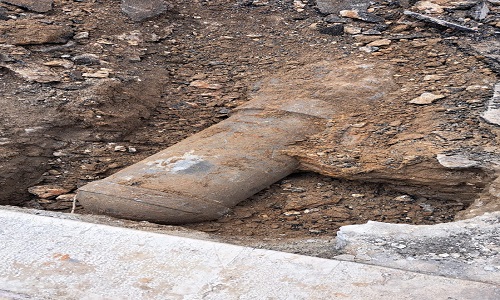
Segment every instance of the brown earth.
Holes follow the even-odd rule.
[[[229,215],[219,220],[185,226],[241,243],[255,239],[265,239],[283,242],[313,238],[329,239],[340,226],[372,220],[416,224],[429,224],[452,221],[456,214],[478,199],[485,200],[484,191],[496,176],[490,164],[498,159],[499,128],[485,122],[480,117],[498,79],[496,62],[473,47],[497,40],[492,31],[497,21],[498,6],[490,5],[490,15],[479,33],[464,33],[419,22],[403,15],[404,2],[380,1],[371,6],[371,11],[386,19],[375,23],[346,19],[334,23],[315,9],[314,1],[303,1],[303,8],[291,1],[170,1],[172,8],[164,14],[142,22],[134,22],[120,11],[120,1],[55,1],[52,10],[41,15],[7,4],[0,4],[0,14],[9,18],[0,22],[0,103],[2,107],[0,129],[0,203],[52,210],[70,211],[73,192],[85,183],[105,177],[227,117],[234,109],[259,93],[292,98],[301,92],[320,97],[337,97],[339,109],[324,132],[298,143],[287,152],[299,159],[305,172],[288,177],[237,206]],[[366,103],[328,93],[316,79],[309,76],[311,68],[322,66],[373,64],[391,73],[379,99]],[[459,155],[480,163],[471,167],[449,169],[435,159],[439,155]],[[28,188],[40,185],[56,185],[71,192],[56,199],[56,195],[39,198],[28,193]],[[431,103],[418,105],[408,102],[426,92],[440,96]],[[276,77],[287,86],[268,84]],[[447,17],[462,14],[462,10],[454,10]],[[373,41],[378,48],[362,48]],[[86,213],[84,208],[77,206],[77,212]],[[351,34],[357,30],[367,34]]]

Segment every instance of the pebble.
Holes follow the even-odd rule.
[[[437,100],[444,98],[446,96],[439,94],[435,94],[427,92],[423,92],[419,97],[415,98],[408,103],[410,103],[420,105],[424,105],[431,104]]]
[[[289,211],[282,213],[286,216],[291,216],[300,215],[301,213],[302,212],[294,211]]]

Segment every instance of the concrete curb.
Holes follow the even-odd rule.
[[[428,275],[405,271],[344,261],[330,260],[179,237],[61,219],[0,210],[0,255],[3,259],[0,269],[0,299],[338,299],[500,299],[500,288],[495,285]]]

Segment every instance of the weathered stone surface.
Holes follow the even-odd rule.
[[[495,85],[493,97],[490,100],[487,106],[487,110],[482,114],[482,118],[488,122],[496,125],[500,125],[500,82]]]
[[[0,2],[6,3],[25,8],[32,11],[41,13],[51,11],[54,0],[1,0]]]
[[[131,19],[138,22],[155,17],[167,11],[171,7],[166,1],[160,0],[122,0],[121,7],[122,11]]]
[[[46,24],[30,20],[11,20],[0,23],[0,43],[4,43],[16,45],[26,45],[49,44],[65,43],[73,36],[73,31],[70,26]]]
[[[390,224],[370,221],[366,224],[343,226],[337,234],[337,248],[344,254],[335,258],[359,261],[367,261],[371,264],[380,265],[450,277],[500,284],[500,245],[498,241],[498,233],[500,229],[500,212],[493,212],[469,220],[433,225],[422,225]]]

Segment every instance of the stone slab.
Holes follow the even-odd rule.
[[[323,259],[292,254],[152,233],[56,218],[28,214],[0,209],[0,255],[2,259],[0,266],[0,298],[5,299],[337,299],[500,299],[500,288],[494,285],[434,276],[350,262]]]

